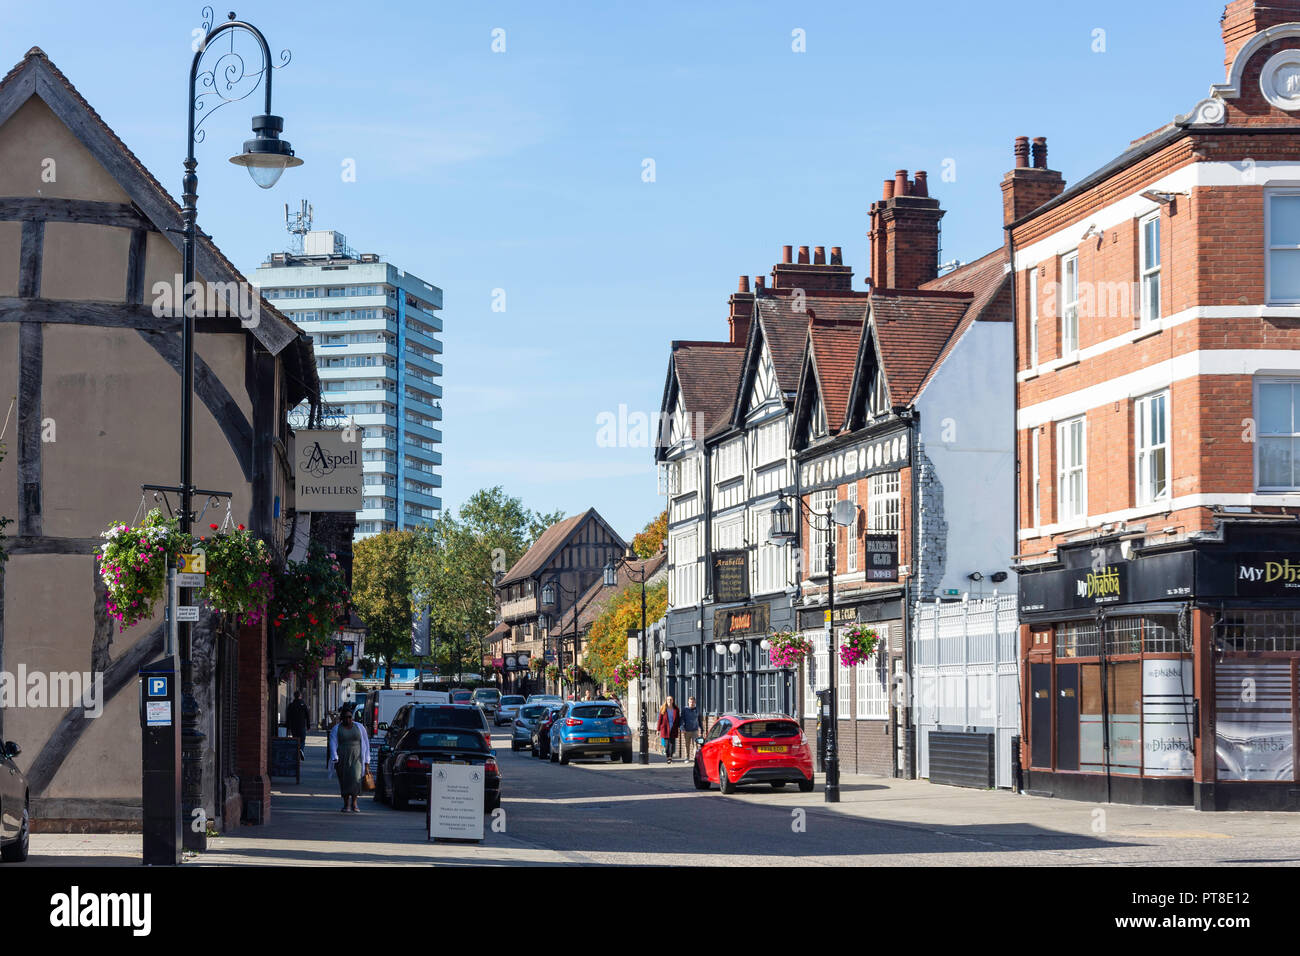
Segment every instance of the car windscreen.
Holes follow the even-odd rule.
[[[412,710],[410,726],[414,728],[436,728],[461,729],[479,731],[483,729],[483,717],[479,710],[456,707],[420,707]]]
[[[520,715],[522,718],[530,720],[536,719],[546,712],[547,708],[537,705],[531,705],[521,708]]]
[[[800,732],[798,725],[792,721],[772,720],[758,720],[744,723],[739,726],[737,733],[741,736],[749,738],[776,738],[797,737]]]
[[[523,704],[525,701],[522,696],[509,695],[502,698],[501,702],[505,705],[514,705]]]
[[[443,731],[429,730],[408,732],[404,737],[398,749],[407,750],[451,749],[485,752],[489,749],[481,733],[475,733],[450,730]]]
[[[495,701],[500,699],[500,692],[496,690],[479,690],[473,693],[474,699],[483,700],[491,700]]]
[[[599,719],[607,719],[622,716],[621,710],[618,706],[607,705],[588,705],[575,707],[571,714],[574,718]]]

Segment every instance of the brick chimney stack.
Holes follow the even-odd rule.
[[[729,297],[729,315],[728,319],[730,331],[729,341],[733,344],[744,344],[747,339],[754,308],[755,295],[750,290],[749,276],[743,275],[739,277],[738,290]]]
[[[886,180],[881,199],[870,207],[871,281],[875,288],[914,289],[937,275],[939,252],[939,223],[944,214],[937,199],[929,196],[926,172],[918,171],[910,181],[907,170],[898,170],[893,180]]]
[[[1017,220],[1063,192],[1064,180],[1060,173],[1047,168],[1047,145],[1045,137],[1037,137],[1032,142],[1032,149],[1028,137],[1020,136],[1014,141],[1014,168],[1004,175],[1001,185],[1003,195],[1004,225]]]
[[[783,246],[783,261],[772,268],[772,289],[800,288],[809,293],[852,292],[852,266],[845,266],[842,261],[841,246],[830,246],[830,260],[828,264],[825,246],[816,246],[810,255],[810,246],[798,246],[797,261],[792,261],[791,246]]]
[[[1238,52],[1256,33],[1278,24],[1300,21],[1300,0],[1232,0],[1226,7],[1221,19],[1221,28],[1225,51],[1225,78]]]

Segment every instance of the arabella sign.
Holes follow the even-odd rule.
[[[362,487],[363,481],[361,443],[356,431],[305,430],[294,433],[294,464],[296,484],[296,507],[299,512],[356,512],[362,509]]]

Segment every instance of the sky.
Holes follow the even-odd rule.
[[[318,2],[237,5],[291,61],[274,74],[274,111],[285,118],[284,136],[306,162],[265,192],[226,159],[240,150],[263,93],[213,113],[199,151],[199,225],[248,276],[272,252],[287,248],[283,205],[311,201],[317,229],[337,229],[357,251],[377,253],[444,290],[443,503],[453,510],[479,488],[501,485],[535,511],[576,513],[594,505],[628,540],[661,510],[652,451],[632,428],[612,447],[598,437],[601,415],[658,414],[672,339],[726,339],[727,300],[741,274],[767,274],[786,245],[841,245],[858,289],[867,275],[867,208],[896,169],[924,170],[944,209],[941,260],[970,261],[1002,244],[1000,182],[1018,135],[1047,137],[1050,165],[1073,183],[1194,104],[1224,77],[1220,1],[1051,3],[699,2]],[[202,4],[1,0],[0,71],[39,45],[166,188],[178,196],[185,148],[187,76]]]

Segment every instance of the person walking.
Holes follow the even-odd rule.
[[[327,741],[333,742],[336,729],[340,721],[340,717],[338,711],[331,711],[329,714],[330,722],[326,729]],[[332,757],[331,748],[327,743],[326,752],[325,770],[330,771],[332,764]]]
[[[683,740],[683,759],[688,760],[693,759],[696,743],[700,728],[699,715],[695,697],[691,696],[688,700],[687,706],[681,710],[680,728]]]
[[[363,776],[369,772],[370,752],[368,736],[363,726],[354,721],[351,705],[346,704],[341,708],[339,722],[331,731],[329,751],[333,767],[339,779],[340,794],[343,800],[342,812],[360,813],[356,799],[361,790]]]
[[[286,722],[289,735],[299,741],[299,760],[305,760],[305,743],[310,716],[308,708],[303,700],[301,691],[296,691],[292,702],[288,705],[286,713]]]
[[[660,709],[657,725],[657,729],[668,764],[673,762],[675,736],[679,728],[680,711],[676,706],[672,697],[668,696]]]

